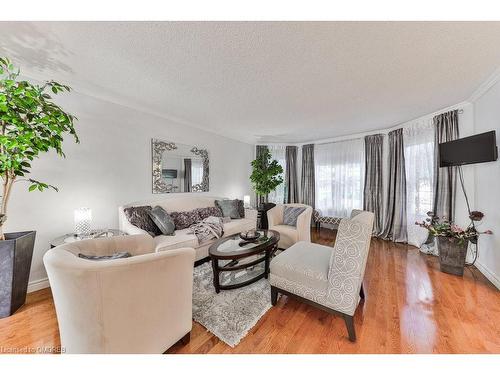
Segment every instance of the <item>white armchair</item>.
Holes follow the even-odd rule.
[[[350,219],[341,219],[334,247],[302,242],[296,244],[278,255],[271,261],[270,268],[271,301],[274,306],[277,302],[278,294],[284,294],[294,296],[302,301],[344,318],[351,342],[356,340],[353,317],[360,300],[364,295],[362,284],[370,245],[374,214],[366,211],[352,213]]]
[[[54,300],[58,321],[62,347],[65,353],[162,353],[179,340],[188,341],[192,325],[192,300],[193,270],[195,251],[190,248],[154,253],[154,240],[148,235],[133,235],[108,238],[85,240],[62,245],[48,251],[43,259],[47,271]],[[108,255],[125,250],[133,255],[128,258],[96,261],[79,258],[78,253],[89,255]]]
[[[280,233],[280,239],[278,247],[282,249],[286,249],[297,242],[301,241],[310,242],[312,207],[302,204],[286,204],[286,206],[297,207],[304,207],[307,209],[299,215],[297,219],[297,223],[296,227],[283,224],[284,205],[277,205],[268,211],[267,213],[269,229],[275,230]]]

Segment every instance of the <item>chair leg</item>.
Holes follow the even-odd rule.
[[[180,340],[183,345],[187,345],[190,341],[191,335],[191,331],[186,334],[186,335],[181,338],[181,340]]]
[[[271,286],[271,302],[274,307],[277,303],[278,293],[277,289],[273,286]]]
[[[354,325],[353,317],[348,315],[344,315],[344,319],[347,329],[349,337],[349,339],[351,342],[355,342],[356,341],[356,337]]]
[[[359,294],[361,299],[365,299],[365,294],[363,286],[363,284],[361,284],[360,292]]]

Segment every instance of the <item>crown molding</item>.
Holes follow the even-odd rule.
[[[472,94],[468,100],[469,102],[473,102],[477,100],[482,96],[494,85],[498,82],[500,81],[500,67],[498,67],[488,78],[488,79],[481,84]]]

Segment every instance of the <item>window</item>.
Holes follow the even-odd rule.
[[[275,190],[268,195],[268,200],[273,203],[280,204],[284,204],[284,192],[285,182],[284,184],[285,176],[285,168],[286,164],[285,159],[285,146],[269,145],[268,148],[272,156],[272,159],[277,161],[283,168],[283,183],[278,186]]]
[[[341,217],[349,217],[352,209],[362,209],[363,205],[363,197],[365,166],[364,153],[364,143],[363,139],[351,140],[319,145],[315,146],[315,190],[316,199],[315,204],[317,209],[321,210],[322,214],[326,216]]]

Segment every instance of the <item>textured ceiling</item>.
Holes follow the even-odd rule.
[[[21,63],[25,73],[35,78],[55,78],[71,85],[78,91],[118,103],[150,112],[223,135],[245,141],[303,142],[388,127],[465,100],[500,64],[500,22],[446,22],[112,22],[18,23],[0,22],[0,55],[8,55],[17,63]]]

